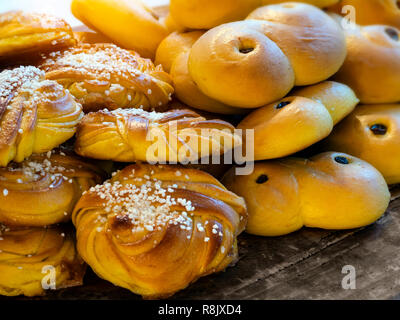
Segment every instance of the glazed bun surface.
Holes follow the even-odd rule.
[[[247,176],[236,176],[233,168],[226,174],[223,180],[228,189],[243,197],[246,202],[249,216],[246,231],[251,234],[266,236],[281,236],[295,231],[304,226],[315,228],[332,229],[348,229],[360,227],[373,223],[385,212],[390,200],[390,194],[387,186],[381,174],[369,164],[357,158],[343,153],[327,152],[308,159],[292,158],[256,163],[254,172]]]
[[[391,184],[400,183],[400,164],[398,160],[400,156],[400,148],[398,143],[400,135],[400,104],[386,104],[384,105],[360,105],[344,120],[335,128],[330,136],[324,142],[324,146],[325,150],[336,150],[348,153],[360,158],[368,162],[378,169],[386,179],[387,183]]]
[[[245,19],[246,15],[256,8],[261,5],[261,0],[192,0],[170,0],[170,6],[171,14],[174,20],[179,24],[191,29],[210,29],[224,23]]]
[[[346,36],[348,54],[344,63],[340,70],[334,77],[334,79],[350,86],[356,93],[362,104],[370,104],[395,103],[400,101],[400,31],[394,27],[375,25],[373,26],[357,27],[353,30],[345,30]]]
[[[331,81],[326,81],[315,85],[295,90],[292,95],[256,110],[247,115],[238,125],[238,129],[254,129],[254,156],[255,160],[262,160],[273,159],[287,156],[302,150],[327,137],[332,130],[333,126],[354,110],[355,107],[359,101],[352,90],[345,85]],[[252,141],[246,141],[245,146]]]
[[[341,14],[344,6],[352,6],[356,13],[356,23],[362,25],[373,25],[377,24],[384,25],[388,25],[400,28],[400,6],[398,0],[341,0],[339,3],[329,8],[329,10],[339,14]]]
[[[208,31],[195,42],[190,52],[188,64],[190,75],[200,90],[206,95],[216,100],[231,106],[243,108],[255,108],[276,101],[284,96],[296,85],[309,85],[322,81],[333,75],[341,66],[346,56],[346,46],[343,32],[338,24],[320,9],[306,4],[296,3],[287,3],[262,7],[257,9],[249,15],[246,21],[235,22],[219,26]]]

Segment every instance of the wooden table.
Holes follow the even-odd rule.
[[[377,223],[362,229],[343,231],[329,231],[305,229],[284,237],[264,238],[242,234],[239,239],[239,248],[240,258],[235,267],[229,268],[224,272],[203,278],[170,299],[374,299],[400,299],[400,198],[396,200],[395,194],[387,212]],[[33,299],[140,299],[140,297],[98,278],[89,270],[85,278],[83,287],[79,287],[49,292],[47,296]],[[14,0],[8,4],[0,3],[0,12],[14,8],[36,9],[45,2],[44,11],[52,13],[59,13],[74,25],[78,24],[68,12],[69,1],[51,0],[40,1],[24,0]],[[344,290],[341,284],[343,279],[342,268],[347,265],[355,266],[356,274],[356,290]],[[28,3],[33,6],[24,8]],[[27,299],[22,296],[17,299]],[[394,189],[394,194],[399,193]],[[10,298],[2,297],[1,300]],[[56,3],[56,7],[50,5]]]

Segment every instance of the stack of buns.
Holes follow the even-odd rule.
[[[0,295],[34,295],[44,294],[42,271],[49,265],[55,269],[55,288],[82,284],[86,262],[98,276],[146,298],[165,298],[186,287],[200,277],[223,270],[238,260],[238,237],[242,231],[261,236],[281,236],[305,227],[340,230],[361,227],[373,223],[383,215],[390,201],[388,184],[400,183],[400,167],[397,162],[400,97],[400,51],[399,32],[389,16],[381,21],[368,19],[377,1],[368,0],[359,25],[349,23],[336,14],[345,4],[357,5],[359,1],[313,0],[290,2],[275,0],[171,0],[169,10],[151,9],[139,0],[72,0],[72,13],[92,31],[73,31],[65,22],[57,18],[20,12],[0,15],[0,144],[0,257]],[[220,163],[239,150],[254,157],[244,159],[255,167],[252,172],[240,176],[240,164]],[[386,22],[390,25],[364,25],[371,22]],[[76,233],[68,225],[72,220]]]

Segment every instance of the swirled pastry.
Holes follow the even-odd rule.
[[[111,111],[105,110],[85,115],[79,126],[76,137],[75,152],[82,156],[104,160],[111,160],[124,162],[143,161],[158,163],[173,162],[185,163],[192,162],[203,157],[223,154],[237,146],[241,146],[241,138],[235,134],[233,125],[221,120],[207,120],[193,111],[187,110],[175,110],[162,113],[148,112],[138,109],[120,109]]]
[[[32,296],[43,295],[47,289],[59,289],[81,285],[86,266],[76,251],[74,235],[70,227],[22,228],[11,228],[0,225],[0,295],[13,296],[21,295]]]
[[[57,82],[44,79],[44,73],[37,68],[29,66],[4,71],[0,73],[0,166],[5,166],[12,160],[20,162],[33,153],[42,153],[53,149],[73,136],[76,130],[76,126],[83,116],[81,105],[75,102],[74,98]]]
[[[57,81],[70,91],[73,96],[82,104],[85,112],[98,110],[104,108],[112,109],[123,108],[139,108],[147,110],[161,109],[167,105],[173,92],[169,75],[163,71],[161,66],[154,66],[151,60],[142,58],[135,52],[125,50],[111,44],[82,44],[67,51],[50,54],[41,67],[46,73],[46,79]]]
[[[236,236],[242,231],[246,223],[246,207],[243,199],[230,192],[214,178],[205,172],[177,166],[139,164],[130,166],[116,173],[110,181],[92,188],[84,194],[76,206],[73,215],[73,221],[77,230],[77,245],[79,253],[99,276],[117,285],[148,298],[167,297],[187,286],[198,278],[224,269],[237,258]]]
[[[0,168],[0,223],[15,226],[42,226],[69,221],[74,206],[84,191],[97,184],[102,182],[103,174],[97,167],[78,158],[57,151],[39,155],[33,155],[22,163],[11,163],[7,168]]]
[[[400,30],[393,27],[381,25],[359,26],[354,24],[353,28],[345,28],[348,54],[343,65],[338,72],[334,75],[334,79],[350,86],[356,93],[362,104],[377,104],[396,103],[400,101]]]
[[[15,12],[8,12],[0,14],[0,65],[13,65],[20,63],[33,61],[40,56],[41,53],[59,50],[63,48],[75,45],[75,40],[71,28],[64,20],[43,14],[25,13],[21,11]]]

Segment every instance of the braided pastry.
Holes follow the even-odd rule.
[[[349,12],[342,12],[344,6],[352,6],[355,13],[356,23],[362,25],[373,25],[377,24],[382,25],[390,25],[400,29],[400,5],[399,1],[395,0],[341,0],[339,3],[329,9],[329,10],[339,14],[344,14]]]
[[[75,204],[81,196],[82,192],[97,184],[102,182],[103,174],[98,168],[75,157],[65,155],[63,152],[49,152],[43,155],[34,155],[20,164],[12,163],[7,168],[0,168],[0,223],[16,226],[42,226],[69,221]]]
[[[0,295],[13,296],[21,295],[30,296],[44,295],[46,289],[59,289],[81,285],[86,267],[83,261],[76,252],[74,235],[71,228],[59,227],[35,228],[11,228],[0,225]],[[54,276],[54,283],[51,282],[51,276]]]
[[[354,29],[345,28],[348,52],[345,62],[339,71],[334,77],[335,80],[342,82],[348,85],[354,90],[361,101],[361,103],[368,104],[395,103],[400,101],[400,31],[393,27],[375,25],[362,27],[356,25]]]
[[[318,84],[293,91],[293,96],[286,97],[281,100],[253,111],[240,122],[238,126],[239,129],[254,129],[254,156],[255,160],[262,160],[278,158],[286,156],[302,150],[321,140],[329,135],[335,125],[353,111],[359,101],[352,90],[345,85],[336,82],[328,81]],[[246,146],[247,142],[242,144]]]
[[[171,24],[168,19],[160,16],[153,10],[148,7],[140,0],[73,0],[71,6],[72,13],[87,26],[102,33],[124,48],[134,50],[144,57],[153,58],[157,47],[163,38],[168,35]]]
[[[385,212],[390,200],[390,193],[383,177],[376,169],[369,164],[352,156],[341,153],[328,152],[315,156],[311,159],[289,158],[272,161],[256,163],[253,173],[249,175],[235,176],[234,170],[229,171],[222,181],[231,190],[244,198],[248,207],[249,216],[246,232],[257,235],[268,236],[281,236],[295,231],[304,226],[315,228],[330,229],[350,229],[365,226],[374,222]]]
[[[73,46],[76,42],[71,28],[64,20],[43,14],[25,13],[21,11],[0,13],[0,65],[15,65],[19,63],[25,63],[34,61],[39,57],[41,53],[52,51],[56,51],[66,47]]]
[[[335,128],[332,133],[324,142],[324,150],[336,150],[348,153],[360,158],[369,163],[379,170],[389,184],[400,183],[400,152],[399,144],[400,134],[400,104],[387,104],[383,105],[361,105],[354,111]]]
[[[247,21],[242,21],[225,24],[209,30],[196,41],[188,52],[188,73],[193,82],[203,94],[226,105],[241,108],[256,108],[280,99],[286,95],[295,85],[300,86],[314,84],[322,81],[333,75],[341,67],[346,55],[346,45],[343,32],[338,24],[323,11],[313,6],[300,3],[287,3],[262,7],[249,14]],[[186,63],[180,55],[182,65]]]
[[[198,278],[224,269],[237,258],[236,236],[243,230],[246,223],[246,208],[243,199],[228,191],[213,177],[201,171],[182,167],[138,164],[130,166],[115,174],[111,180],[86,192],[76,206],[73,215],[73,221],[77,230],[77,244],[79,253],[99,276],[117,285],[148,298],[166,297],[187,286]]]
[[[35,67],[21,67],[10,70],[6,70],[0,73],[0,166],[5,166],[12,160],[19,162],[34,153],[42,153],[53,149],[73,136],[77,125],[83,115],[81,107],[63,87],[53,81],[44,80],[44,73]]]
[[[219,120],[207,120],[191,110],[174,110],[163,113],[149,112],[138,109],[120,109],[112,111],[105,110],[94,113],[90,113],[85,116],[79,125],[76,138],[75,152],[83,156],[98,159],[131,162],[140,160],[150,162],[178,162],[183,163],[192,162],[202,157],[222,154],[241,144],[241,138],[234,133],[234,127],[225,121]]]
[[[51,54],[41,67],[46,73],[46,79],[55,80],[67,88],[82,105],[85,112],[94,111],[104,108],[114,109],[123,108],[159,109],[166,106],[173,92],[169,75],[163,71],[160,66],[155,67],[149,59],[142,58],[134,52],[125,50],[111,44],[82,44],[64,52]]]

